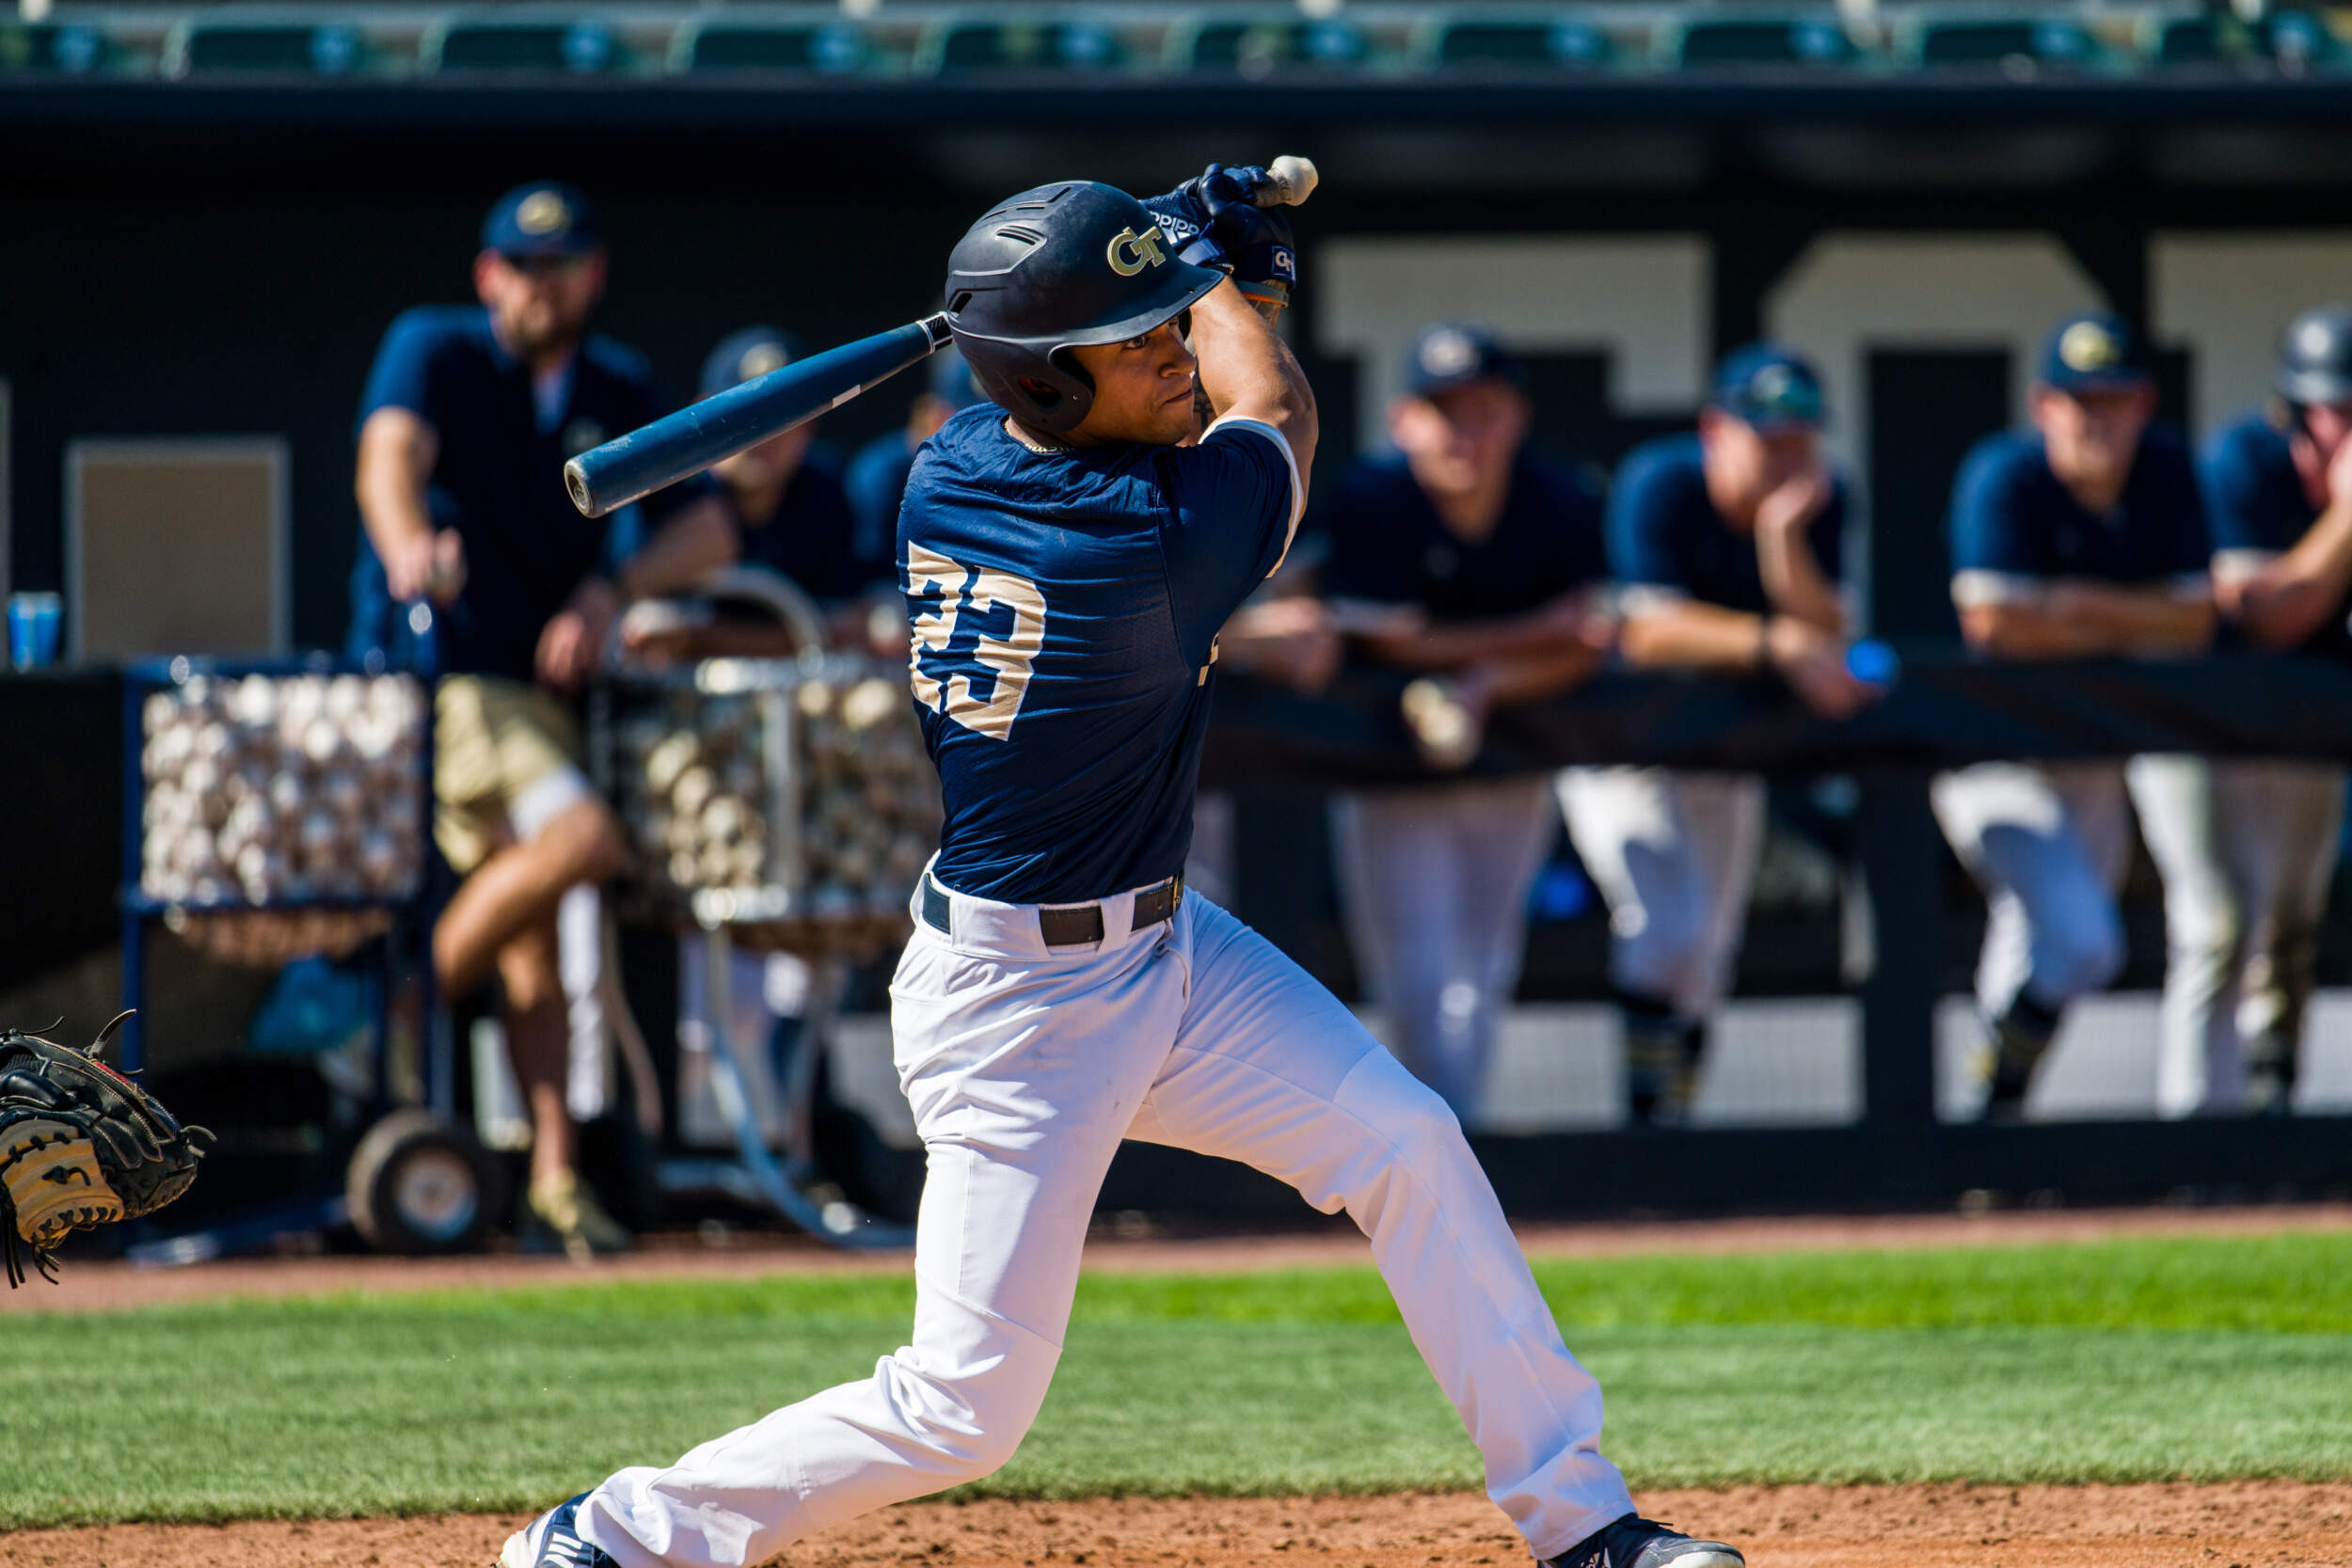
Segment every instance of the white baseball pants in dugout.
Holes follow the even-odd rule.
[[[1620,1473],[1598,1451],[1599,1387],[1566,1349],[1489,1185],[1447,1107],[1372,1038],[1337,1000],[1255,932],[1206,899],[1187,895],[1172,919],[1131,930],[1132,894],[1104,900],[1101,942],[1046,949],[1035,908],[955,895],[946,934],[919,922],[892,984],[897,1066],[929,1155],[914,1259],[917,1297],[913,1343],[879,1360],[872,1377],[817,1394],[691,1451],[671,1466],[625,1469],[596,1489],[579,1510],[580,1534],[626,1568],[754,1565],[828,1525],[986,1475],[1008,1460],[1039,1411],[1062,1348],[1088,1221],[1113,1151],[1128,1136],[1244,1162],[1291,1183],[1319,1211],[1347,1210],[1366,1234],[1413,1340],[1480,1449],[1489,1494],[1542,1558],[1557,1555],[1633,1507]]]

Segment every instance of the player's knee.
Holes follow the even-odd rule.
[[[937,1370],[921,1354],[890,1357],[881,1370],[903,1426],[928,1454],[926,1467],[943,1478],[942,1486],[980,1479],[1001,1468],[1015,1454],[1041,1409],[1057,1357],[1042,1341],[1000,1342],[972,1366]]]
[[[1442,1095],[1384,1055],[1371,1060],[1351,1078],[1345,1096],[1357,1116],[1375,1132],[1381,1143],[1407,1164],[1418,1164],[1425,1157],[1453,1153],[1466,1146],[1460,1121]]]
[[[2126,958],[2126,943],[2119,916],[2110,909],[2095,917],[2066,923],[2042,933],[2037,957],[2037,990],[2069,998],[2103,990],[2122,973]]]
[[[619,822],[611,808],[598,799],[584,799],[568,807],[549,822],[532,846],[557,861],[563,880],[568,885],[601,884],[617,874],[625,863],[627,850]]]
[[[1028,1423],[1025,1421],[1016,1426],[1009,1423],[978,1433],[969,1445],[964,1457],[964,1481],[978,1480],[993,1473],[1009,1462],[1026,1436]]]

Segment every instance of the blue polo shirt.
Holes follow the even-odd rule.
[[[1193,447],[1115,446],[1037,452],[1006,433],[1002,409],[983,404],[959,413],[921,449],[899,516],[898,543],[913,637],[912,684],[929,750],[940,774],[946,816],[934,875],[949,890],[1009,902],[1082,902],[1163,880],[1181,870],[1187,850],[1218,628],[1282,559],[1304,497],[1287,443],[1255,421],[1220,420]]]
[[[2208,568],[2207,531],[2194,467],[2183,438],[2167,426],[2152,426],[2143,436],[2121,500],[2111,515],[2098,516],[2084,509],[2051,470],[2040,433],[2028,430],[1995,434],[1974,447],[1957,473],[1949,520],[1954,599],[1963,606],[1998,602],[2034,593],[2044,579],[2084,579],[2128,586],[2174,586],[2185,593],[2202,591]]]
[[[566,494],[561,468],[569,457],[662,416],[672,406],[657,392],[643,356],[605,338],[590,336],[575,356],[553,408],[544,418],[529,372],[498,343],[483,307],[423,307],[405,312],[387,330],[360,404],[358,424],[384,406],[408,408],[435,429],[438,450],[426,490],[435,528],[457,531],[466,548],[466,585],[437,614],[437,665],[443,671],[532,680],[540,633],[586,577],[602,566],[610,521],[582,517]],[[354,657],[379,651],[398,665],[413,662],[415,650],[403,615],[389,597],[383,568],[363,531],[352,581],[353,619],[347,643]],[[642,503],[649,526],[707,490],[707,481],[693,480],[656,494]]]
[[[1640,594],[1677,597],[1760,615],[1773,608],[1763,583],[1754,533],[1733,528],[1714,506],[1706,490],[1700,437],[1693,432],[1657,437],[1630,451],[1619,468],[1606,517],[1606,546],[1611,575],[1638,605]],[[1842,476],[1833,475],[1829,498],[1805,531],[1818,566],[1834,581],[1841,579],[1847,490]]]
[[[2199,468],[2216,567],[2251,569],[2295,546],[2325,510],[2311,502],[2292,458],[2288,437],[2258,411],[2246,414],[2209,436],[2200,454]],[[2297,650],[2352,658],[2352,589]]]
[[[879,564],[859,558],[851,506],[834,465],[837,460],[829,449],[814,448],[784,489],[772,516],[759,520],[744,516],[730,492],[727,498],[742,562],[774,569],[819,599],[847,598],[876,583],[887,583],[892,576],[886,558]]]
[[[1568,591],[1606,578],[1598,495],[1577,471],[1522,450],[1515,460],[1503,506],[1491,531],[1483,539],[1468,540],[1447,527],[1400,453],[1358,458],[1343,473],[1324,519],[1330,543],[1322,578],[1333,601],[1418,608],[1435,624],[1492,619],[1528,612]]]

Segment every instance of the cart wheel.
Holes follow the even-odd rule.
[[[476,1139],[451,1127],[421,1109],[395,1111],[371,1128],[356,1148],[347,1169],[346,1191],[352,1223],[372,1250],[408,1256],[464,1253],[478,1250],[501,1210],[501,1173]]]

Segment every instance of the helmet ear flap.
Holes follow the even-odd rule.
[[[1089,377],[1059,355],[1042,356],[1027,351],[1003,356],[1011,362],[998,364],[997,344],[965,345],[965,355],[980,390],[992,401],[1032,428],[1050,434],[1065,434],[1083,421],[1091,406],[1093,388]]]

